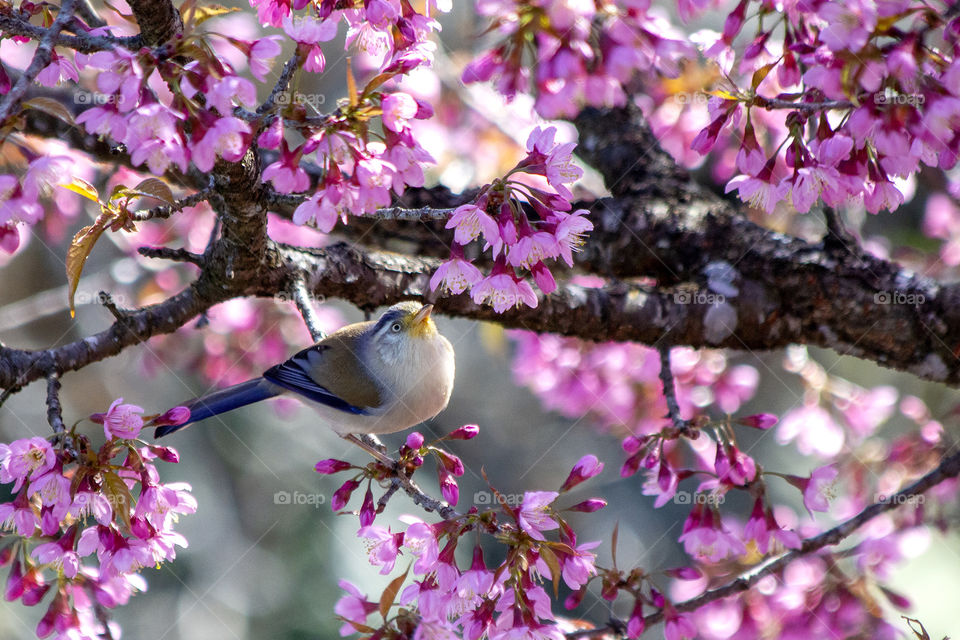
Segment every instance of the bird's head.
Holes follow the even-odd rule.
[[[380,317],[375,326],[373,334],[385,342],[398,342],[413,339],[426,339],[439,335],[436,325],[430,316],[434,305],[424,305],[418,302],[408,301],[393,305]]]

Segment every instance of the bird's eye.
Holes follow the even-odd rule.
[[[401,323],[400,322],[396,322],[391,325],[390,330],[395,333],[399,333],[402,329],[403,327]]]

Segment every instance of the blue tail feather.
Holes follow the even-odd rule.
[[[187,422],[179,425],[156,427],[154,437],[159,438],[184,428],[193,423],[256,402],[278,395],[284,390],[272,384],[263,378],[256,378],[190,401],[183,405],[190,409],[191,415]]]

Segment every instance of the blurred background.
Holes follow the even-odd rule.
[[[143,569],[150,593],[116,611],[126,638],[163,640],[336,638],[339,634],[332,606],[342,593],[336,581],[344,577],[375,597],[390,580],[368,564],[355,516],[332,514],[328,500],[344,479],[318,475],[312,468],[319,459],[335,457],[363,465],[368,455],[319,426],[311,411],[291,400],[248,407],[179,432],[166,443],[180,450],[180,464],[159,464],[163,480],[190,482],[200,508],[177,526],[191,544],[161,570]],[[619,525],[618,561],[652,571],[688,564],[676,540],[689,507],[671,502],[655,511],[652,498],[642,495],[642,475],[620,479],[621,434],[597,427],[593,420],[566,417],[544,410],[539,399],[513,377],[515,342],[496,326],[440,317],[437,322],[457,351],[457,382],[449,409],[418,429],[429,439],[471,422],[482,429],[477,440],[448,444],[463,460],[467,471],[460,481],[460,510],[490,502],[484,475],[504,495],[557,488],[580,456],[591,452],[607,463],[606,472],[565,496],[562,505],[601,495],[611,506],[596,514],[575,514],[570,518],[582,541],[602,540],[597,563],[609,567],[611,532]],[[35,349],[59,346],[107,328],[113,318],[99,302],[98,291],[110,291],[121,308],[156,302],[183,287],[193,276],[192,268],[136,258],[132,250],[141,243],[168,243],[201,251],[212,227],[212,214],[199,206],[166,223],[149,223],[136,235],[105,234],[88,262],[78,294],[78,315],[72,320],[67,310],[63,258],[68,240],[91,215],[73,205],[52,218],[44,235],[26,239],[26,247],[0,267],[0,341],[9,346]],[[211,381],[228,385],[254,375],[309,343],[309,338],[289,300],[232,301],[172,337],[155,339],[63,378],[62,404],[67,425],[106,409],[117,396],[154,414],[211,389]],[[439,107],[436,123],[423,123],[425,143],[440,163],[428,179],[459,189],[488,179],[514,164],[531,123],[510,119],[530,108],[520,98],[500,111],[472,104],[465,112]],[[915,603],[910,615],[923,621],[933,637],[960,634],[954,603],[960,588],[960,539],[932,531],[928,540],[919,540],[889,584]],[[809,355],[831,373],[868,388],[888,384],[902,397],[912,393],[922,399],[953,434],[957,423],[947,419],[955,404],[955,392],[849,358],[814,350]],[[730,353],[728,365],[750,365],[760,374],[756,394],[737,413],[783,413],[804,401],[800,378],[783,370],[784,353]],[[467,3],[459,3],[444,20],[437,73],[415,78],[416,88],[436,100],[458,86],[456,71],[470,54],[462,48],[480,28]],[[898,257],[935,252],[937,244],[919,234],[924,200],[922,194],[890,216],[872,218],[860,230],[866,240]],[[49,435],[42,383],[34,383],[0,407],[0,440]],[[319,112],[330,111],[342,93],[345,66],[341,39],[328,44],[327,72],[303,79],[298,89]],[[740,446],[767,468],[803,475],[819,465],[764,432],[748,433]],[[33,638],[40,611],[0,602],[0,638],[15,640]],[[597,623],[630,613],[610,606],[594,589],[571,615]],[[247,12],[210,22],[210,28],[249,38],[259,30]],[[364,318],[359,311],[331,300],[320,307],[328,329]],[[399,493],[376,524],[397,526],[401,513],[432,519]],[[817,217],[795,221],[775,217],[765,222],[813,238],[822,230]],[[271,220],[272,236],[320,244],[325,239]],[[881,439],[916,428],[897,413],[875,435]],[[771,484],[775,497],[802,513],[798,492],[781,484]],[[439,496],[431,460],[416,476],[426,492]],[[79,428],[101,443],[102,428],[85,420]],[[734,497],[729,508],[747,514],[751,505]],[[407,434],[395,434],[384,439],[394,451]],[[643,637],[661,637],[657,627]],[[358,508],[359,493],[347,508]],[[499,560],[491,548],[488,564]],[[0,50],[7,62],[8,42]]]

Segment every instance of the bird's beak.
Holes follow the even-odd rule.
[[[419,326],[424,323],[428,321],[431,315],[433,308],[433,304],[426,304],[417,312],[413,319],[413,326]]]

